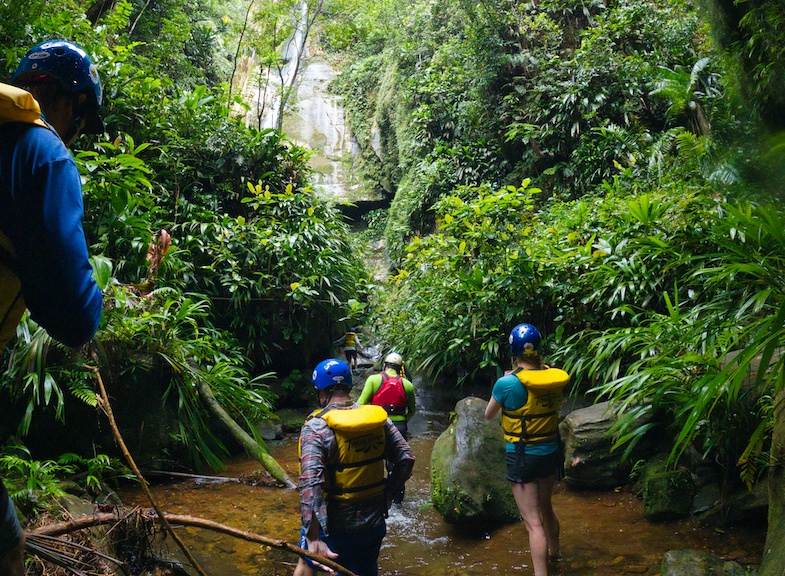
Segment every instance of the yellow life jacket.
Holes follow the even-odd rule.
[[[21,295],[21,283],[19,279],[9,266],[15,257],[14,248],[6,235],[0,232],[0,351],[16,333],[16,328],[26,308],[24,301]]]
[[[26,308],[21,295],[21,284],[17,276],[12,269],[12,263],[16,255],[13,245],[4,233],[0,232],[0,350],[15,334],[16,328]],[[10,122],[19,122],[33,124],[52,129],[42,118],[39,104],[29,92],[11,85],[0,83],[0,124]]]
[[[516,410],[502,410],[502,424],[505,440],[512,443],[523,442],[531,443],[552,440],[556,440],[559,420],[559,409],[562,399],[562,389],[569,381],[569,375],[562,369],[546,367],[540,370],[530,370],[518,369],[513,372],[527,390],[527,400],[523,407]]]
[[[356,332],[351,331],[347,331],[345,335],[344,346],[347,347],[355,347],[356,345]]]
[[[0,123],[11,122],[20,122],[33,124],[51,129],[47,123],[42,119],[40,107],[38,103],[30,93],[20,88],[8,84],[0,83]]]
[[[385,485],[385,434],[384,425],[388,415],[382,407],[370,405],[363,405],[352,409],[317,409],[308,418],[322,418],[336,434],[338,448],[335,458],[326,464],[327,474],[325,492],[328,499],[345,502],[369,499],[383,494]]]

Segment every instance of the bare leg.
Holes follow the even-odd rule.
[[[548,555],[553,560],[559,559],[560,551],[560,523],[552,505],[552,495],[556,480],[556,475],[538,480],[539,488],[539,505],[543,524],[547,540]]]
[[[0,576],[24,576],[24,553],[25,547],[24,538],[18,545],[7,552],[0,560]]]
[[[525,483],[512,483],[513,495],[528,532],[529,542],[534,570],[534,576],[547,576],[547,563],[548,543],[542,521],[539,505],[539,486],[537,482]]]

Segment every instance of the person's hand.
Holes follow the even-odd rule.
[[[306,539],[308,552],[309,551],[329,559],[334,560],[338,557],[338,554],[332,551],[327,544],[319,539],[314,540]],[[335,574],[334,570],[312,559],[313,565],[325,571],[329,574]]]

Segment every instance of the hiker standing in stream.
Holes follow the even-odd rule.
[[[370,404],[380,406],[385,409],[390,419],[408,442],[408,422],[416,411],[415,388],[411,381],[405,378],[404,361],[400,354],[390,353],[384,358],[382,372],[369,376],[366,380],[361,394],[357,400],[358,404]],[[400,505],[403,501],[406,487],[402,486],[399,492],[393,495],[393,503]]]
[[[360,346],[360,342],[356,327],[351,327],[343,336],[334,342],[334,345],[339,346],[343,346],[346,360],[352,370],[357,370],[359,366],[358,363],[358,349]]]
[[[359,576],[376,576],[378,572],[378,557],[386,529],[386,518],[392,499],[412,474],[414,456],[408,444],[381,407],[355,404],[349,396],[352,385],[351,369],[346,362],[329,358],[316,366],[312,378],[319,406],[308,418],[302,428],[299,441],[301,510],[302,514],[301,547],[337,562]],[[294,576],[311,576],[317,571],[312,561],[299,558]],[[392,463],[389,473],[385,479],[385,461]],[[319,568],[330,573],[335,572],[318,564]]]
[[[98,113],[102,100],[102,87],[94,64],[83,49],[68,41],[54,40],[37,44],[25,54],[9,84],[0,84],[0,350],[14,336],[25,309],[29,309],[32,318],[57,340],[68,346],[80,346],[92,338],[98,328],[102,306],[102,295],[92,275],[82,223],[83,215],[81,180],[75,161],[67,147],[80,133],[103,133],[103,123]],[[0,481],[0,576],[22,576],[24,572],[24,539],[13,504]]]
[[[549,367],[543,363],[541,335],[533,325],[523,323],[512,329],[509,339],[513,370],[497,380],[492,389],[492,394],[485,412],[485,418],[492,419],[502,410],[502,424],[506,446],[506,478],[511,482],[514,498],[526,526],[534,569],[534,576],[548,576],[548,560],[556,561],[559,556],[559,520],[552,506],[552,494],[562,465],[558,439],[559,410],[562,400],[562,390],[569,380],[567,373],[562,370]]]

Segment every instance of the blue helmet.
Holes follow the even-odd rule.
[[[513,357],[535,356],[539,356],[541,352],[541,336],[538,330],[532,325],[525,322],[514,327],[509,335],[510,352]]]
[[[335,386],[345,386],[351,388],[352,384],[352,379],[351,370],[348,364],[341,360],[332,358],[321,362],[315,367],[312,376],[312,382],[317,390],[323,390]]]
[[[87,53],[77,45],[64,40],[48,40],[35,45],[25,54],[11,79],[11,83],[18,86],[40,77],[54,78],[62,84],[69,93],[85,93],[87,97],[84,133],[103,133],[104,126],[98,112],[103,100],[102,85],[96,67]]]

